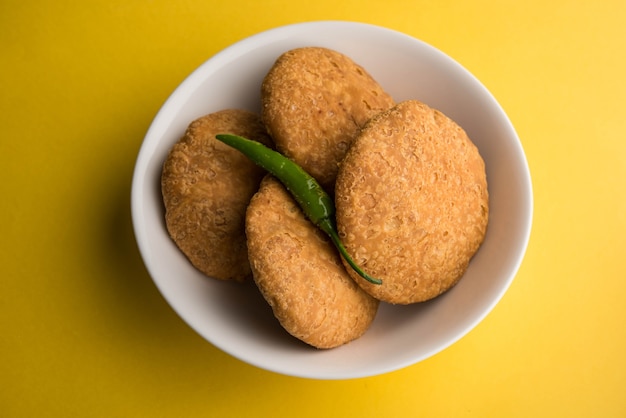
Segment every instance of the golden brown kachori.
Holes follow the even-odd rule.
[[[460,126],[445,115],[416,100],[401,103],[373,118],[363,129],[354,141],[340,167],[336,185],[337,224],[340,236],[355,261],[371,275],[382,280],[382,285],[373,285],[351,271],[352,276],[368,293],[381,300],[398,305],[424,301],[437,296],[449,289],[460,279],[485,236],[489,215],[487,182],[484,163],[477,149]]]
[[[269,174],[262,182],[259,190],[251,200],[246,217],[246,233],[248,237],[249,258],[252,266],[254,280],[263,296],[272,308],[275,316],[286,331],[295,337],[312,346],[323,349],[340,346],[359,337],[368,329],[376,314],[379,302],[365,292],[353,281],[344,268],[339,256],[330,240],[314,225],[308,220],[296,202],[282,184]]]
[[[339,164],[353,139],[365,123],[376,114],[393,106],[395,102],[372,77],[367,71],[348,57],[337,51],[319,47],[304,47],[287,51],[279,57],[263,80],[261,92],[263,121],[276,144],[277,149],[300,165],[328,191],[332,192]]]
[[[223,280],[242,281],[252,276],[248,260],[245,232],[245,211],[251,197],[256,191],[265,172],[241,153],[215,139],[215,134],[228,133],[244,136],[271,146],[271,140],[266,132],[259,115],[245,110],[227,109],[198,118],[189,125],[184,135],[171,149],[164,163],[161,180],[167,230],[175,243],[197,269],[209,276]]]

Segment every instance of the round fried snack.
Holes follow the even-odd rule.
[[[355,274],[350,274],[367,292],[379,299],[390,303],[405,304],[424,301],[437,296],[455,285],[466,270],[470,260],[484,239],[488,221],[488,195],[485,165],[476,147],[458,125],[440,112],[417,101],[405,101],[372,119],[353,143],[340,168],[336,186],[337,221],[339,233],[349,253],[367,273],[384,281],[382,285],[372,285]]]
[[[265,172],[241,153],[215,139],[215,134],[230,133],[247,137],[271,145],[271,141],[264,128],[259,115],[243,110],[229,109],[207,115],[192,122],[181,139],[172,147],[164,163],[161,180],[162,193],[166,212],[165,217],[167,229],[172,239],[195,267],[206,275],[222,280],[243,281],[252,275],[248,261],[245,233],[245,211],[251,197],[256,191]]]
[[[351,142],[364,124],[376,114],[393,106],[395,102],[363,68],[341,53],[320,47],[306,47],[288,51],[279,57],[264,79],[261,91],[263,120],[279,151],[298,163],[328,191],[332,193],[339,163],[343,158]]]
[[[286,331],[307,344],[322,349],[337,347],[358,338],[368,329],[376,314],[379,302],[361,289],[350,277],[343,266],[339,256],[329,239],[307,219],[295,201],[280,182],[269,174],[262,182],[259,190],[252,199],[247,211],[246,220],[249,254],[254,280],[263,296],[272,308],[275,316]]]

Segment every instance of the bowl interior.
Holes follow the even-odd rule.
[[[395,370],[420,361],[444,349],[470,331],[495,305],[509,286],[522,260],[530,232],[532,213],[532,192],[527,163],[518,138],[505,113],[485,87],[455,61],[429,45],[403,34],[384,28],[350,22],[312,22],[277,28],[238,42],[207,61],[186,79],[165,103],[148,131],[138,157],[132,186],[132,214],[138,246],[148,270],[158,288],[177,313],[202,336],[217,347],[246,362],[281,374],[320,379],[340,379],[370,376]],[[444,295],[423,304],[400,306],[382,304],[374,323],[363,337],[342,347],[324,351],[315,350],[287,335],[279,325],[254,286],[226,283],[206,278],[191,266],[170,239],[165,228],[160,186],[161,167],[169,149],[181,136],[189,122],[202,115],[225,108],[240,108],[259,111],[261,81],[275,60],[283,51],[302,46],[323,46],[342,52],[364,67],[397,100],[418,99],[448,115],[463,127],[479,149],[486,163],[490,197],[490,220],[486,239],[460,283]]]

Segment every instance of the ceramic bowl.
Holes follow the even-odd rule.
[[[377,375],[413,365],[445,349],[472,330],[495,306],[509,287],[523,259],[530,233],[532,217],[532,190],[528,165],[519,139],[509,119],[492,94],[470,73],[446,54],[415,38],[386,28],[352,22],[323,21],[296,24],[265,31],[236,43],[210,58],[185,79],[160,109],[146,135],[137,159],[132,186],[132,216],[137,243],[147,269],[164,298],[187,324],[214,346],[247,363],[279,374],[318,379],[347,379]],[[365,68],[396,100],[417,99],[445,113],[465,129],[485,159],[490,197],[490,220],[485,240],[458,286],[432,301],[406,306],[381,305],[375,320],[364,336],[346,345],[330,350],[316,350],[293,338],[281,328],[255,286],[222,282],[206,277],[194,269],[170,239],[165,228],[160,182],[162,164],[170,148],[182,135],[190,121],[202,115],[226,108],[241,108],[260,112],[260,84],[276,58],[287,50],[305,46],[322,46],[344,53]]]

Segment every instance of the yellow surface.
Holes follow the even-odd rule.
[[[161,0],[51,1],[5,0],[0,3],[0,232],[0,415],[4,417],[215,417],[219,416],[328,417],[472,416],[480,417],[626,417],[626,165],[626,1],[497,1],[345,0],[239,2],[232,0]],[[443,50],[469,69],[495,94],[517,128],[529,160],[535,192],[534,226],[527,255],[508,293],[485,320],[458,343],[422,363],[386,375],[349,381],[313,381],[276,375],[242,363],[210,345],[190,329],[163,300],[145,270],[134,241],[130,217],[130,184],[135,158],[151,120],[169,94],[195,67],[226,46],[254,33],[284,24],[321,19],[342,19],[372,23],[408,33]]]

